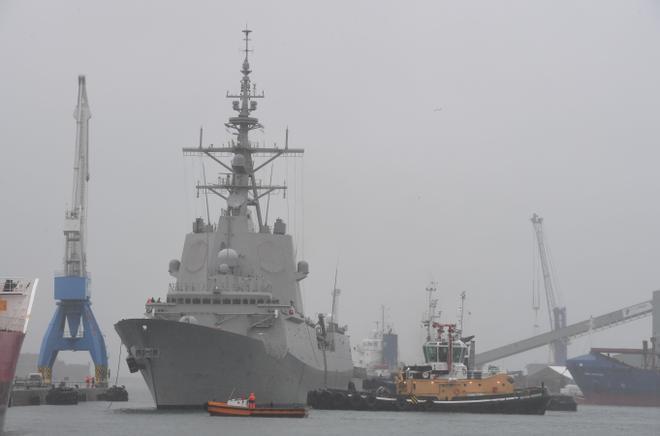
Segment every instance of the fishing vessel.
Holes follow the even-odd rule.
[[[34,298],[39,279],[31,280],[12,278],[0,278],[0,434],[3,430],[6,412],[14,378],[17,362],[26,332]]]
[[[286,223],[279,218],[270,226],[261,204],[262,198],[275,191],[285,190],[287,186],[262,183],[257,177],[258,172],[280,157],[301,155],[304,150],[287,147],[268,147],[250,139],[250,132],[263,127],[253,114],[257,107],[257,100],[264,97],[251,82],[249,58],[250,30],[246,29],[240,93],[228,96],[236,113],[224,124],[235,136],[220,147],[202,146],[183,149],[185,155],[202,156],[227,171],[211,183],[198,184],[196,190],[220,197],[226,205],[215,222],[209,217],[194,219],[191,233],[186,235],[181,258],[170,261],[169,272],[174,280],[164,298],[149,298],[145,308],[145,318],[121,320],[114,326],[128,352],[127,362],[131,372],[140,371],[158,408],[204,407],[209,398],[230,398],[232,391],[252,391],[265,403],[304,403],[308,391],[321,387],[346,388],[353,374],[349,337],[333,316],[326,320],[324,314],[314,318],[305,315],[299,283],[309,275],[309,264],[301,259],[296,263],[293,240],[286,230]]]

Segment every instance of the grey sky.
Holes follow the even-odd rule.
[[[286,125],[291,129],[291,146],[306,147],[306,159],[277,165],[273,179],[291,184],[288,200],[272,198],[271,217],[284,217],[312,271],[304,287],[307,314],[329,310],[334,267],[339,261],[340,315],[356,343],[368,334],[384,303],[400,337],[403,360],[417,360],[426,284],[436,279],[445,321],[455,318],[460,290],[468,291],[468,328],[483,351],[532,333],[531,286],[533,238],[529,217],[534,212],[544,215],[569,323],[645,300],[659,287],[660,157],[660,3],[652,0],[506,1],[353,2],[180,2],[0,1],[0,197],[3,203],[0,225],[0,274],[38,276],[42,281],[24,350],[36,352],[53,311],[52,274],[61,267],[63,214],[71,190],[77,74],[86,74],[92,115],[88,262],[93,278],[93,308],[106,336],[113,369],[120,343],[111,325],[121,318],[141,316],[146,298],[166,295],[168,260],[178,257],[194,217],[206,213],[192,186],[201,178],[200,161],[182,156],[181,147],[196,145],[199,125],[205,126],[205,142],[219,144],[228,137],[222,123],[232,112],[224,91],[238,91],[242,29],[247,22],[253,32],[252,78],[267,94],[257,113],[265,126],[263,141],[283,143]],[[649,319],[574,342],[568,355],[584,352],[590,346],[636,346],[651,333]],[[547,357],[546,349],[503,362],[511,367]],[[217,170],[207,163],[208,175]]]

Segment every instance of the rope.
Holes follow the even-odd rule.
[[[115,378],[115,383],[113,384],[117,385],[118,381],[120,367],[121,361],[121,357],[122,351],[121,342],[120,340],[118,359],[117,368]]]
[[[116,373],[115,376],[115,380],[114,385],[117,386],[119,374],[121,359],[122,349],[121,342],[120,340],[119,347],[118,360]],[[112,406],[113,402],[114,401],[110,401],[107,406],[106,410],[110,408]]]

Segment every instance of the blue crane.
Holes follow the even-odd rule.
[[[78,98],[74,116],[76,120],[76,147],[74,161],[74,171],[72,201],[70,209],[66,210],[64,229],[65,243],[64,270],[54,278],[54,297],[56,301],[56,310],[42,341],[38,363],[38,368],[47,383],[52,383],[52,367],[60,350],[89,351],[95,366],[95,379],[97,384],[102,386],[107,384],[108,372],[107,352],[103,336],[91,309],[90,279],[86,267],[86,250],[87,186],[89,179],[89,121],[91,114],[87,98],[85,76],[78,76]]]

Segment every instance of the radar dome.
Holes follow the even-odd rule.
[[[179,319],[179,323],[180,322],[192,324],[199,324],[198,320],[193,316],[189,315],[185,315]]]
[[[218,259],[221,265],[225,264],[229,267],[236,267],[238,264],[238,260],[239,256],[237,252],[230,248],[226,248],[219,251],[218,255]]]
[[[220,263],[218,270],[220,274],[227,274],[231,272],[230,268],[227,264],[223,263],[221,265]]]
[[[181,264],[179,260],[175,259],[174,259],[169,262],[169,264],[168,271],[171,276],[176,277],[178,276],[179,269]]]

